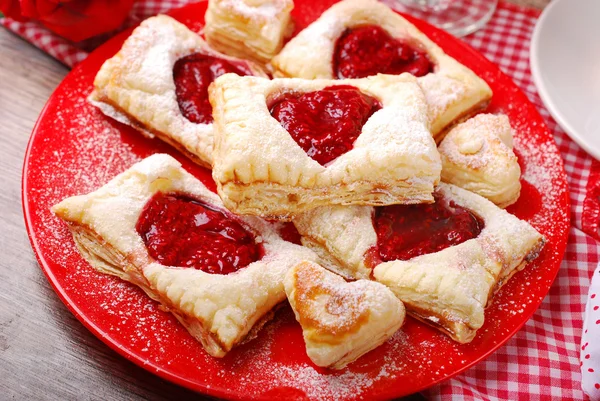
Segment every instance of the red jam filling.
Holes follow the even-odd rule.
[[[204,271],[208,273],[225,274],[232,273],[261,258],[262,248],[255,241],[254,235],[247,231],[240,223],[216,208],[181,195],[158,193],[148,201],[137,222],[136,229],[143,240],[151,257],[166,266],[188,267]]]
[[[216,78],[227,73],[235,73],[241,76],[248,75],[252,75],[251,71],[241,63],[234,64],[226,60],[198,53],[197,53],[178,59],[173,68],[173,75],[177,99],[180,111],[190,122],[207,124],[213,122],[212,113],[212,108],[208,98],[208,87]]]
[[[301,94],[287,94],[272,105],[270,111],[272,116],[289,132],[292,137],[307,154],[323,166],[352,149],[354,142],[360,134],[363,126],[372,114],[381,108],[377,100],[360,92],[357,88],[345,85],[327,87],[323,90]]]
[[[407,43],[394,38],[381,27],[374,25],[368,25],[345,31],[336,42],[333,59],[334,75],[338,78],[361,78],[374,75],[378,73],[397,75],[406,72],[418,77],[423,76],[433,71],[433,65],[425,52],[419,50]]]
[[[457,205],[453,201],[448,202],[443,199],[436,199],[436,203],[430,204],[408,205],[396,205],[375,208],[374,224],[378,239],[379,254],[381,261],[402,260],[407,260],[417,256],[437,252],[449,247],[456,245],[478,236],[484,226],[483,221],[467,209]]]

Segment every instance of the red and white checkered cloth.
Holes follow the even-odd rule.
[[[533,83],[529,66],[529,51],[530,41],[539,12],[501,2],[494,16],[486,28],[464,39],[472,46],[501,67],[528,96],[542,114],[553,134],[564,161],[569,183],[572,212],[570,236],[565,256],[556,279],[549,293],[537,311],[519,332],[501,348],[484,361],[462,374],[428,390],[425,394],[434,399],[446,399],[451,396],[465,400],[581,400],[586,398],[581,388],[580,349],[584,311],[590,279],[597,265],[600,248],[597,231],[597,218],[590,221],[591,213],[583,213],[584,203],[596,204],[591,196],[586,200],[588,187],[595,188],[598,181],[588,180],[592,171],[598,176],[599,164],[568,137],[546,110]],[[582,229],[583,225],[590,234],[586,234]]]
[[[587,399],[581,387],[580,341],[582,336],[583,316],[590,279],[598,262],[600,247],[598,228],[600,184],[600,163],[596,162],[567,136],[551,117],[543,105],[533,83],[529,67],[529,50],[530,40],[539,11],[500,2],[498,9],[486,27],[464,40],[498,65],[522,88],[544,117],[553,134],[564,161],[569,180],[572,209],[571,230],[566,254],[555,282],[540,308],[519,332],[493,355],[466,372],[426,391],[424,395],[433,399],[447,399],[454,397],[466,400],[508,400]],[[19,23],[4,19],[0,23],[67,65],[72,66],[84,59],[92,46],[99,44],[97,40],[81,44],[77,47],[34,23]],[[185,0],[137,1],[126,25],[131,25],[146,17],[190,2]]]
[[[35,22],[21,22],[15,21],[9,18],[0,18],[0,25],[15,33],[24,39],[69,67],[73,67],[86,58],[90,51],[97,47],[112,36],[110,33],[86,40],[82,42],[75,44],[55,34],[41,25]],[[138,0],[134,4],[129,16],[123,25],[123,29],[134,25],[146,18],[157,14],[166,12],[171,9],[180,7],[186,4],[194,2],[193,0]]]

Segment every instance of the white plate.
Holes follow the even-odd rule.
[[[531,44],[530,59],[532,74],[542,100],[554,118],[570,137],[595,158],[600,159],[600,0],[553,0],[542,14],[536,25]]]

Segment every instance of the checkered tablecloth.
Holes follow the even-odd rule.
[[[569,241],[565,257],[555,282],[539,309],[520,331],[500,349],[484,361],[462,374],[426,391],[423,395],[432,399],[448,399],[452,396],[466,400],[508,400],[587,399],[581,388],[580,340],[582,335],[583,316],[590,279],[598,262],[599,244],[598,228],[600,184],[600,163],[596,162],[567,136],[551,117],[543,105],[532,81],[528,60],[530,39],[540,11],[522,8],[501,1],[498,9],[487,27],[464,39],[472,46],[498,65],[522,88],[544,117],[553,134],[564,161],[569,182],[572,207],[572,217]],[[80,44],[76,46],[56,36],[32,22],[20,23],[4,19],[0,23],[67,65],[72,66],[84,59],[88,53],[102,38]],[[131,25],[148,16],[185,4],[186,0],[143,0],[136,3],[127,24]]]
[[[529,51],[530,41],[539,12],[502,2],[488,26],[464,39],[507,73],[538,108],[552,132],[564,161],[569,183],[572,208],[571,228],[567,250],[557,277],[549,293],[535,314],[516,335],[494,354],[468,371],[427,391],[426,395],[434,399],[446,399],[451,396],[466,400],[579,400],[586,399],[581,387],[580,352],[584,310],[591,277],[598,263],[599,247],[597,228],[597,218],[591,212],[597,209],[597,199],[590,190],[597,187],[599,164],[568,137],[550,115],[542,103],[532,79],[529,64]],[[597,178],[588,180],[590,173]],[[584,214],[584,204],[588,205]]]

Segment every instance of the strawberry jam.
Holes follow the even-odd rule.
[[[322,90],[300,94],[289,94],[284,96],[271,106],[270,113],[290,134],[302,149],[312,158],[323,166],[352,149],[354,142],[360,134],[363,126],[372,114],[380,108],[378,101],[373,98],[362,93],[355,87],[344,85],[328,87]]]
[[[208,97],[208,87],[216,78],[227,73],[235,73],[241,76],[246,75],[252,75],[251,72],[244,63],[238,63],[234,64],[226,60],[198,53],[197,53],[178,59],[173,68],[173,76],[178,105],[182,114],[191,122],[208,124],[213,122],[212,113],[212,109]]]
[[[150,256],[162,264],[168,266],[193,268],[209,273],[226,274],[234,272],[261,258],[262,248],[255,241],[254,235],[246,230],[239,222],[222,211],[183,195],[158,193],[148,201],[137,222],[136,229],[148,249]]]
[[[478,236],[484,226],[483,220],[468,210],[444,199],[436,199],[436,203],[430,204],[408,205],[396,205],[375,208],[374,225],[378,239],[379,256],[382,261],[407,260],[417,256],[436,252],[461,243]]]
[[[433,71],[433,65],[426,53],[404,42],[394,38],[381,27],[374,25],[367,25],[345,31],[336,42],[332,63],[334,75],[338,78],[361,78],[374,75],[378,73],[397,75],[406,72],[418,77],[423,76]]]

